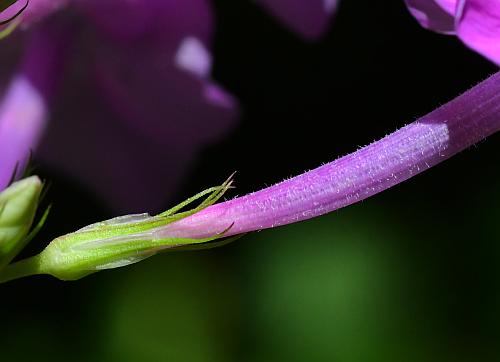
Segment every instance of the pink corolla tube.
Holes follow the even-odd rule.
[[[191,216],[163,227],[155,232],[158,238],[176,237],[191,238],[204,238],[221,232],[231,226],[226,236],[280,226],[312,218],[360,201],[402,182],[426,170],[500,130],[500,71],[460,96],[423,117],[376,142],[348,155],[310,171],[257,192],[209,207]]]

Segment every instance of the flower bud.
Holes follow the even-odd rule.
[[[72,233],[64,235],[55,239],[38,255],[31,262],[30,266],[36,274],[50,274],[62,280],[75,280],[101,270],[120,267],[138,262],[164,250],[204,248],[208,245],[200,245],[223,237],[226,232],[232,225],[228,225],[225,230],[221,230],[205,238],[185,238],[171,237],[163,231],[164,226],[198,212],[217,201],[231,185],[229,180],[222,185],[206,190],[171,209],[158,215],[140,214],[122,216],[87,226]],[[183,207],[206,194],[210,194],[199,206],[189,211],[177,212]]]
[[[25,246],[26,238],[31,227],[38,203],[39,198],[42,188],[42,184],[40,180],[37,176],[32,176],[12,184],[0,193],[0,269],[10,262],[21,249]]]

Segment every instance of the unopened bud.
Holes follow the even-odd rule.
[[[38,203],[40,194],[42,189],[42,183],[37,176],[32,176],[14,183],[0,193],[0,269],[10,262],[15,256],[25,245],[25,240],[31,227]]]
[[[36,264],[35,269],[37,274],[50,274],[62,280],[75,280],[101,270],[115,268],[135,263],[147,258],[161,251],[167,250],[190,249],[194,247],[205,248],[202,244],[222,238],[226,232],[232,225],[227,225],[226,229],[205,238],[188,238],[170,237],[162,230],[166,225],[196,213],[217,201],[230,186],[231,182],[227,180],[223,185],[206,190],[175,207],[161,214],[154,216],[147,214],[141,214],[122,216],[87,226],[75,232],[64,235],[54,240],[33,260],[32,264]],[[210,194],[199,206],[189,211],[177,212],[182,208],[197,199],[208,194]]]

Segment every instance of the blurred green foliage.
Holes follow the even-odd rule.
[[[112,360],[121,361],[227,361],[227,352],[233,341],[235,327],[231,327],[238,302],[223,270],[212,265],[200,255],[191,257],[184,253],[165,256],[166,258],[153,258],[140,265],[114,277],[109,290],[109,301],[101,323],[102,358],[106,361]]]
[[[258,246],[248,251],[257,266],[248,266],[249,284],[254,288],[246,300],[249,301],[251,339],[255,342],[247,344],[246,354],[251,361],[274,361],[278,360],[297,361],[416,361],[425,356],[428,347],[420,334],[408,281],[412,278],[410,268],[403,262],[404,258],[401,246],[409,238],[397,228],[386,228],[387,224],[395,221],[360,207],[356,207],[340,213],[287,228],[259,234],[255,237]]]

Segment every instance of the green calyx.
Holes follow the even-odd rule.
[[[154,216],[143,214],[122,216],[90,225],[74,232],[57,238],[50,243],[39,255],[12,265],[7,268],[4,274],[0,273],[0,282],[5,281],[32,274],[50,274],[62,280],[75,280],[101,270],[125,266],[145,259],[161,251],[170,250],[186,250],[208,248],[229,242],[234,239],[226,239],[211,243],[217,239],[221,239],[231,226],[217,234],[204,239],[168,238],[158,236],[158,231],[164,226],[194,214],[213,204],[220,199],[231,186],[232,181],[229,179],[221,185],[210,188],[194,196],[171,209]],[[207,195],[208,195],[198,206],[188,211],[179,212],[186,206]]]
[[[36,212],[43,187],[42,183],[39,178],[35,176],[31,176],[20,181],[12,183],[11,185],[0,193],[0,271],[21,251],[32,238],[39,228],[40,224],[30,234],[30,230]]]

